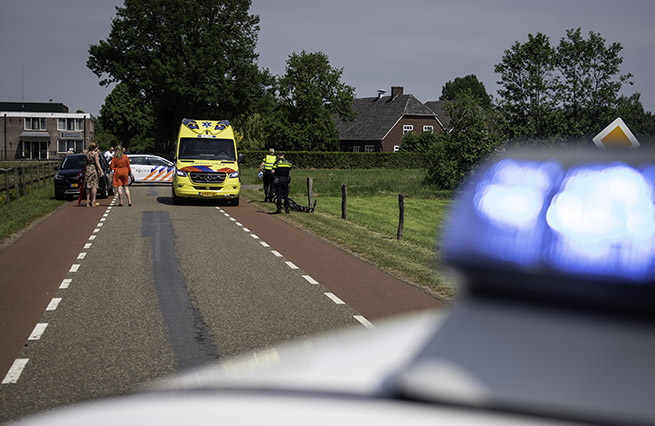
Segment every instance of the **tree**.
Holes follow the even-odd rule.
[[[529,137],[548,134],[552,132],[554,122],[553,118],[556,106],[554,96],[555,84],[554,77],[555,67],[554,50],[550,45],[549,38],[540,32],[535,35],[529,34],[527,43],[522,44],[517,41],[510,49],[505,51],[500,63],[495,66],[495,72],[500,74],[501,80],[497,82],[501,87],[498,91],[501,99],[500,106],[510,126],[509,135],[514,138]]]
[[[156,151],[170,152],[181,119],[185,117],[231,119],[248,112],[253,102],[264,94],[265,75],[258,69],[256,61],[258,56],[255,52],[259,20],[258,16],[249,14],[251,0],[125,0],[124,7],[118,7],[108,38],[90,46],[87,65],[100,79],[101,86],[123,81],[129,88],[130,92],[142,94],[152,106],[155,122]]]
[[[439,99],[442,100],[454,100],[459,92],[466,89],[469,89],[473,95],[477,98],[480,105],[485,108],[491,107],[491,96],[487,94],[486,89],[483,83],[479,81],[475,75],[471,74],[464,77],[457,77],[452,81],[448,81],[442,88],[442,94]]]
[[[341,82],[342,70],[331,67],[327,54],[322,52],[308,53],[303,50],[300,54],[292,53],[286,61],[286,73],[278,79],[276,86],[279,99],[279,108],[271,126],[273,130],[271,144],[279,149],[315,151],[330,151],[339,149],[338,133],[333,119],[335,115],[347,120],[355,118],[352,106],[354,99],[354,88]]]
[[[152,134],[153,126],[154,122],[151,107],[145,100],[142,95],[131,93],[127,85],[123,83],[119,83],[114,88],[110,94],[106,97],[105,102],[101,107],[99,120],[103,129],[113,134],[125,148],[129,148],[134,138],[139,138],[138,143],[143,141]],[[140,145],[139,148],[145,148]]]
[[[405,152],[428,153],[437,140],[437,136],[432,132],[428,131],[424,131],[419,135],[417,135],[412,132],[410,132],[403,136],[400,147],[400,152]]]
[[[442,189],[454,189],[472,172],[480,159],[494,151],[502,145],[505,139],[494,127],[494,112],[480,107],[477,96],[473,95],[469,90],[462,90],[456,97],[455,101],[445,106],[451,120],[452,131],[440,135],[428,154],[427,183],[433,184]]]
[[[618,94],[624,83],[632,84],[630,80],[631,74],[620,74],[620,66],[623,59],[618,55],[622,49],[621,43],[613,43],[607,46],[605,40],[598,33],[590,32],[587,41],[582,37],[580,28],[573,30],[567,30],[567,37],[561,39],[556,52],[556,61],[559,74],[557,81],[557,94],[562,106],[568,136],[590,136],[601,130],[603,126],[612,121],[618,99]]]

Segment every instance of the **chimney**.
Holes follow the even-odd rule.
[[[392,99],[396,98],[398,96],[403,95],[403,87],[401,86],[392,86],[391,89],[391,95]]]

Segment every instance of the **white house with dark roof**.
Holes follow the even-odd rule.
[[[377,97],[354,99],[353,108],[356,115],[354,120],[350,122],[339,119],[335,121],[341,144],[342,150],[348,152],[393,152],[398,151],[403,135],[409,132],[417,134],[427,131],[441,133],[445,131],[444,127],[440,119],[434,111],[427,107],[412,95],[403,93],[403,87],[393,85],[390,96],[385,96],[382,90]]]

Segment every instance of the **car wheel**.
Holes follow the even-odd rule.
[[[55,192],[55,199],[59,200],[63,200],[64,199],[64,195],[60,193]]]
[[[172,202],[174,205],[179,205],[181,200],[180,197],[177,197],[173,188],[172,186],[171,190],[171,194]]]
[[[239,197],[237,197],[235,198],[230,200],[230,205],[235,206],[239,206]]]

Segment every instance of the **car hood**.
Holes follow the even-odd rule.
[[[60,169],[57,174],[68,178],[71,177],[76,177],[81,171],[81,169]]]

